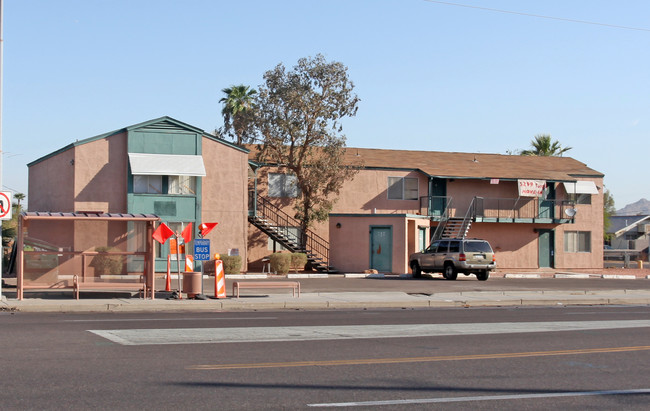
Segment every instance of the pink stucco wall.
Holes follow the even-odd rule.
[[[113,213],[123,213],[127,211],[127,181],[128,159],[126,145],[126,133],[116,135],[80,145],[75,148],[75,167],[74,187],[75,211],[101,211]]]
[[[392,264],[391,273],[404,273],[408,271],[408,256],[416,250],[418,232],[417,227],[422,226],[429,227],[429,221],[424,218],[412,218],[401,215],[370,214],[365,216],[346,216],[334,215],[329,219],[330,233],[330,248],[331,265],[344,272],[361,272],[371,268],[370,245],[370,230],[372,226],[388,226],[392,228]],[[341,228],[336,228],[339,223]]]
[[[206,170],[206,176],[203,180],[202,189],[202,222],[219,222],[218,226],[207,236],[211,241],[211,252],[216,253],[227,254],[228,249],[238,249],[242,259],[243,271],[247,270],[247,242],[248,224],[247,220],[248,204],[247,190],[248,182],[248,154],[208,138],[203,137],[202,153]]]
[[[29,207],[30,211],[74,211],[74,188],[71,182],[74,181],[75,175],[74,161],[75,157],[74,147],[57,155],[45,159],[40,162],[33,165],[29,168],[28,188],[29,200]],[[48,193],[44,196],[42,193]]]

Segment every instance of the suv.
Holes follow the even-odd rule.
[[[412,269],[413,277],[421,277],[421,272],[442,272],[445,279],[450,280],[455,280],[459,272],[466,275],[475,274],[479,281],[484,281],[488,279],[490,271],[496,268],[496,262],[495,255],[489,243],[485,240],[473,239],[442,239],[434,241],[425,251],[412,254],[409,259],[409,265]]]

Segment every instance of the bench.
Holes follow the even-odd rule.
[[[256,282],[233,282],[233,296],[239,297],[239,290],[243,288],[256,288],[260,289],[281,288],[291,288],[293,292],[293,296],[296,297],[296,289],[298,293],[298,297],[300,297],[300,283],[296,281],[260,281]]]
[[[78,275],[73,275],[73,289],[75,294],[75,298],[79,301],[79,293],[81,289],[90,290],[129,290],[138,291],[146,298],[149,290],[145,281],[144,276],[140,276],[140,280],[137,282],[122,282],[108,281],[104,282],[100,281],[79,281]]]

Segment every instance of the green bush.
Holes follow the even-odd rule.
[[[223,261],[224,269],[224,274],[238,274],[241,272],[242,260],[241,256],[235,256],[221,255],[221,260]]]
[[[94,268],[96,276],[103,275],[114,275],[123,273],[124,261],[124,255],[102,255],[100,254],[92,259],[90,266]],[[107,253],[117,251],[117,249],[110,247],[103,246],[101,247],[96,247],[95,251],[102,253]]]
[[[271,271],[281,275],[285,275],[288,273],[291,266],[291,253],[272,253],[270,259]]]
[[[300,271],[304,270],[306,263],[307,265],[308,258],[307,260],[307,255],[304,253],[292,253],[291,256],[291,269],[295,270]]]

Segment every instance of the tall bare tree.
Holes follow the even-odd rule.
[[[286,166],[296,177],[300,196],[296,204],[296,218],[300,220],[302,233],[316,221],[326,220],[342,185],[356,173],[358,168],[344,164],[345,137],[342,133],[341,119],[356,115],[359,99],[353,92],[354,85],[348,77],[347,67],[339,62],[328,62],[319,54],[312,58],[302,58],[292,70],[287,70],[282,63],[264,74],[265,83],[259,88],[259,94],[256,100],[256,130],[263,143],[259,156],[259,161]]]

